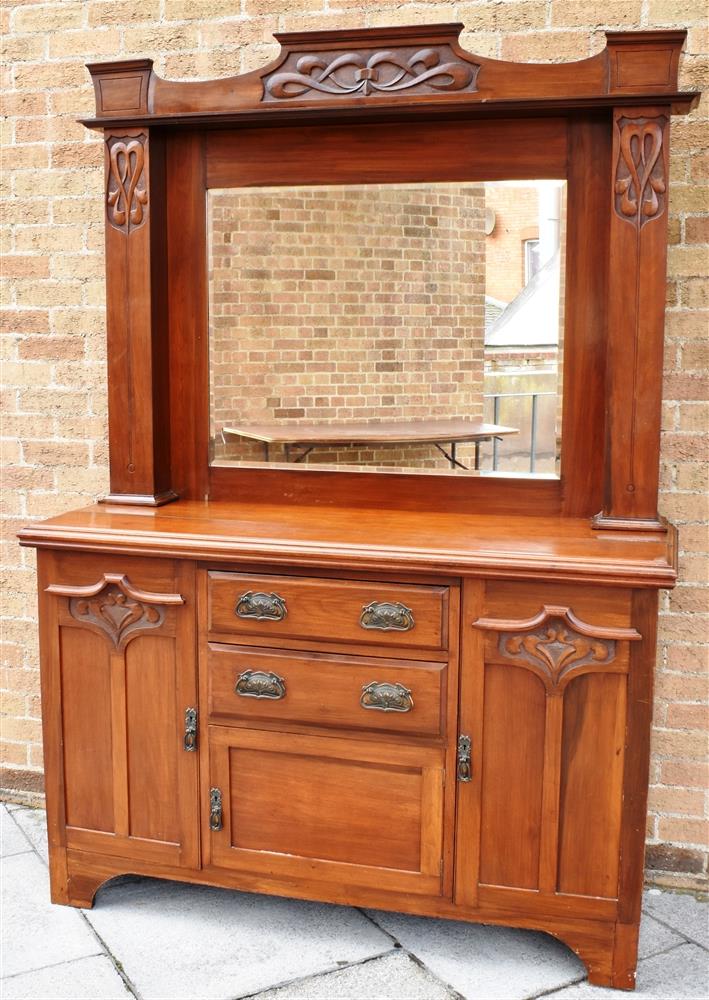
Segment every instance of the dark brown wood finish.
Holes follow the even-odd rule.
[[[108,500],[157,506],[177,497],[170,487],[169,435],[170,427],[167,368],[168,347],[167,334],[165,196],[165,141],[162,135],[149,129],[117,128],[105,132],[107,325],[108,337],[109,431],[111,491]]]
[[[644,108],[616,108],[613,115],[612,198],[610,233],[607,387],[608,401],[608,423],[606,455],[606,486],[603,510],[597,521],[599,527],[622,529],[634,521],[644,521],[646,527],[665,530],[657,514],[662,379],[669,171],[669,111],[665,106]]]
[[[52,899],[87,907],[105,880],[129,872],[202,884],[548,931],[581,955],[593,984],[633,989],[640,911],[658,589],[676,580],[676,532],[656,518],[669,117],[692,107],[696,95],[675,93],[683,32],[610,33],[606,50],[577,64],[515,65],[466,54],[458,44],[459,24],[278,35],[284,48],[273,64],[241,77],[203,83],[171,83],[155,76],[150,59],[91,65],[99,117],[88,124],[105,130],[111,492],[108,502],[24,528],[20,544],[38,548],[43,718]],[[531,178],[568,179],[562,478],[350,473],[276,468],[209,468],[206,192],[216,186]]]
[[[281,35],[282,53],[270,66],[241,77],[202,83],[170,83],[155,76],[150,60],[90,65],[101,123],[110,144],[114,120],[132,142],[144,134],[157,158],[159,140],[169,149],[166,183],[156,160],[150,195],[152,216],[167,197],[168,260],[167,295],[170,305],[169,395],[164,373],[164,275],[150,275],[157,311],[131,334],[132,320],[111,287],[122,288],[121,251],[115,232],[108,244],[109,334],[118,345],[111,355],[122,370],[112,380],[111,440],[114,496],[142,494],[164,501],[172,490],[188,498],[250,496],[254,490],[303,502],[336,502],[341,491],[366,506],[413,504],[474,510],[486,500],[497,509],[590,516],[603,507],[602,527],[621,526],[631,517],[657,527],[655,514],[648,514],[656,488],[658,387],[636,383],[655,377],[661,312],[663,196],[657,220],[645,214],[658,177],[645,178],[643,154],[631,151],[627,167],[618,123],[659,115],[688,110],[697,94],[676,95],[677,65],[683,32],[610,33],[605,51],[580,63],[545,65],[504,63],[463,52],[458,41],[461,24]],[[423,492],[416,477],[329,475],[290,469],[286,480],[272,470],[269,481],[246,470],[207,470],[207,308],[205,242],[205,189],[219,185],[557,177],[569,176],[569,214],[562,478],[559,483],[435,483]],[[642,183],[642,226],[614,206],[623,199],[615,190],[632,172],[636,156],[636,183]],[[630,374],[644,396],[635,413],[623,415]],[[125,343],[148,349],[153,366],[135,362]],[[609,421],[605,421],[602,382],[608,353]],[[127,407],[138,423],[128,436],[122,423]],[[630,293],[634,274],[643,273],[643,292]],[[617,233],[613,257],[608,257],[608,233]],[[600,491],[600,463],[606,470],[605,501]],[[345,62],[334,75],[329,70],[335,57]],[[132,258],[152,256],[136,244]],[[153,371],[157,381],[152,394],[145,389]],[[160,240],[163,228],[156,218],[152,230]],[[133,197],[148,193],[138,182]],[[165,256],[153,253],[158,271]],[[628,324],[638,335],[624,337]],[[170,434],[165,427],[169,398]],[[633,177],[627,198],[634,200]]]

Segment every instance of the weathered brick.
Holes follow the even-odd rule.
[[[694,730],[707,732],[709,728],[709,706],[705,704],[700,705],[678,704],[668,705],[667,720],[667,728]]]
[[[699,5],[693,0],[649,0],[649,22],[654,25],[661,26],[669,26],[686,25],[690,23],[703,23],[704,18]]]
[[[501,54],[502,58],[510,61],[545,62],[557,62],[581,59],[587,57],[589,53],[588,31],[569,31],[560,30],[555,32],[546,31],[533,34],[512,34],[502,37]]]
[[[92,28],[78,31],[68,31],[49,38],[49,59],[59,59],[74,56],[87,57],[100,55],[111,56],[120,45],[120,31],[111,29],[99,30]]]
[[[706,820],[698,819],[675,819],[660,817],[658,825],[659,837],[671,842],[705,847],[709,844],[709,824]]]
[[[664,761],[661,765],[661,775],[663,784],[684,787],[702,789],[706,786],[707,768],[704,763],[694,763],[678,761]]]
[[[704,791],[675,788],[670,788],[663,786],[654,786],[649,789],[649,807],[657,812],[666,814],[683,815],[693,817],[702,816],[704,811],[705,795]]]
[[[642,9],[640,0],[590,0],[552,0],[551,11],[551,24],[555,27],[616,27],[620,28],[638,25]]]
[[[25,7],[17,6],[13,13],[11,23],[12,31],[19,34],[24,32],[31,33],[36,32],[42,34],[74,28],[81,27],[85,20],[85,4],[79,0],[75,3],[70,0],[63,0],[59,3],[35,5],[29,5]]]
[[[160,20],[160,0],[106,0],[89,0],[88,5],[88,25],[93,26],[116,26],[120,27],[132,23],[148,23]],[[169,20],[175,16],[170,12],[171,2],[167,0],[165,7],[165,18]],[[199,3],[194,0],[189,5],[194,10],[199,10]]]
[[[7,278],[43,278],[49,276],[49,262],[47,258],[33,255],[8,255],[3,256],[2,268],[3,276]]]

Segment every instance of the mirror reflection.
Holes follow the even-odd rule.
[[[532,180],[511,182],[398,184],[227,189],[209,191],[210,385],[212,462],[217,465],[270,464],[457,474],[557,474],[560,448],[564,264],[565,182]]]

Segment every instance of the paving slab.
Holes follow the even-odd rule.
[[[644,894],[643,909],[658,920],[668,925],[680,934],[705,948],[709,948],[709,903],[698,899],[689,894],[669,892],[651,888]]]
[[[436,976],[464,997],[476,1000],[521,1000],[572,983],[585,975],[585,968],[578,958],[560,942],[548,935],[527,931],[373,911],[368,911],[374,920],[420,960]]]
[[[709,954],[695,944],[684,944],[664,953],[653,956],[640,962],[638,966],[636,991],[625,995],[636,1000],[705,1000],[709,994]],[[622,995],[617,990],[595,987],[586,982],[549,994],[548,1000],[616,1000]]]
[[[364,1000],[454,1000],[458,996],[403,951],[399,950],[388,955],[335,972],[289,984],[283,987],[257,994],[252,1000]]]
[[[20,806],[12,814],[12,818],[19,826],[34,848],[48,865],[47,826],[46,813],[43,809]]]
[[[51,966],[43,969],[25,973],[2,980],[1,993],[3,1000],[79,1000],[131,1000],[133,995],[128,990],[109,958],[104,955]]]
[[[666,951],[675,946],[685,943],[685,938],[646,914],[642,914],[640,928],[638,951],[639,959],[647,958],[659,952]]]
[[[78,911],[64,906],[52,905],[49,900],[48,871],[34,852],[29,852],[2,859],[3,974],[7,976],[101,953],[101,947]]]
[[[16,823],[11,813],[3,806],[0,810],[0,856],[4,858],[32,850],[32,846]]]
[[[391,940],[355,909],[212,888],[146,879],[107,885],[98,893],[94,909],[85,914],[144,1000],[191,998],[225,1000],[251,994],[390,952]]]

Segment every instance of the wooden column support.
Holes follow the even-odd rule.
[[[110,502],[159,505],[177,497],[170,487],[169,449],[168,354],[166,272],[165,158],[163,137],[152,129],[116,126],[104,131],[105,151],[106,249],[110,469]]]
[[[604,507],[593,523],[600,528],[665,530],[657,510],[665,300],[669,162],[668,149],[670,106],[614,108],[608,302],[606,461]]]

